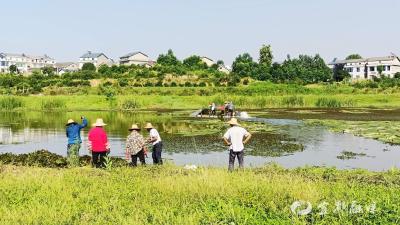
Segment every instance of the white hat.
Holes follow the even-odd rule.
[[[97,121],[91,126],[97,127],[101,127],[106,125],[108,125],[104,123],[102,118],[99,118],[95,120]]]

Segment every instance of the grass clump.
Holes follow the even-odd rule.
[[[15,110],[15,109],[23,107],[24,105],[21,99],[16,97],[10,96],[5,96],[7,97],[0,98],[0,106],[1,110],[8,111]]]
[[[127,100],[123,100],[123,101],[120,105],[120,109],[126,111],[139,109],[141,106],[139,102],[137,100],[133,99],[129,99]]]
[[[290,97],[286,97],[282,98],[282,105],[286,107],[303,107],[305,104],[304,98],[301,96],[288,96]]]
[[[62,99],[46,99],[41,102],[41,109],[44,111],[49,111],[62,110],[66,108],[66,104],[64,100]]]

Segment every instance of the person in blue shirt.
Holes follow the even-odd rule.
[[[88,124],[88,123],[87,119],[82,116],[81,118],[82,122],[82,124],[78,124],[78,123],[71,119],[69,119],[66,125],[66,135],[68,139],[67,150],[67,155],[68,161],[71,166],[78,166],[79,164],[79,151],[81,146],[82,140],[80,134],[81,129],[85,128]]]

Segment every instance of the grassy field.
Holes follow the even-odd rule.
[[[305,168],[293,170],[288,170],[272,165],[257,169],[250,169],[228,173],[225,169],[207,168],[199,168],[194,171],[168,165],[160,167],[128,168],[116,168],[109,170],[98,170],[89,168],[55,169],[28,167],[3,166],[0,169],[0,224],[7,224],[398,224],[400,220],[400,207],[398,203],[400,199],[400,170],[377,173],[362,171],[340,171],[332,169]],[[295,215],[290,208],[294,202],[299,200],[309,201],[313,209],[310,214],[303,216]],[[325,215],[319,215],[325,202],[327,211]],[[339,200],[343,202],[342,206],[347,206],[336,211]]]
[[[217,94],[209,96],[201,96],[153,95],[118,95],[111,99],[107,99],[105,96],[97,95],[72,95],[50,96],[17,96],[13,97],[7,96],[0,96],[0,102],[1,110],[5,111],[26,110],[39,110],[43,111],[50,110],[68,111],[97,110],[126,110],[149,109],[197,109],[207,107],[210,102],[215,102],[221,104],[226,100],[233,101],[238,109],[288,108],[327,108],[360,107],[394,108],[400,106],[400,94],[346,94],[326,95],[318,94],[296,95],[238,95]]]

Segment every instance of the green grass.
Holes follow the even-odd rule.
[[[394,108],[400,106],[400,94],[353,94],[327,95],[313,95],[315,94],[303,95],[230,95],[223,93],[209,96],[194,96],[160,95],[117,95],[115,101],[115,106],[111,107],[105,96],[93,95],[70,95],[48,96],[34,96],[14,97],[19,102],[10,104],[4,103],[7,107],[3,107],[2,110],[25,110],[29,111],[52,110],[84,111],[97,110],[122,110],[145,109],[197,109],[207,107],[210,102],[215,102],[220,104],[227,100],[233,101],[238,109],[288,108],[286,107],[306,108],[327,107],[331,108],[346,107],[365,107],[388,108]],[[3,99],[7,99],[7,96],[0,98],[0,105]]]
[[[7,96],[4,96],[0,97],[0,109],[4,111],[11,111],[20,108],[24,106],[24,104],[20,97]]]
[[[195,171],[190,171],[170,165],[160,167],[130,168],[115,168],[110,171],[87,168],[61,169],[53,169],[0,166],[0,196],[2,200],[0,207],[0,224],[7,224],[312,224],[397,224],[400,220],[400,207],[398,203],[400,199],[400,171],[396,170],[379,173],[358,170],[352,171],[340,171],[333,169],[304,168],[293,170],[288,170],[273,166],[229,173],[225,169],[209,168],[200,168]],[[308,216],[296,216],[291,213],[290,206],[297,200],[309,201],[314,207],[314,211]],[[334,214],[335,202],[340,200],[350,204],[353,200],[363,207],[364,213],[350,215],[349,210]],[[317,205],[323,202],[329,203],[327,216],[319,216]],[[366,213],[365,208],[375,201],[376,207],[375,213]]]

